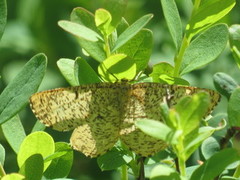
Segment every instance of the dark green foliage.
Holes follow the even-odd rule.
[[[128,0],[85,1],[61,1],[21,0],[13,5],[9,0],[9,23],[5,31],[7,16],[6,0],[0,0],[0,40],[4,32],[0,48],[0,87],[2,91],[0,95],[0,121],[2,133],[0,148],[0,178],[4,180],[19,179],[26,179],[31,180],[50,179],[67,180],[67,178],[92,180],[97,179],[118,179],[127,180],[130,176],[142,180],[144,176],[152,180],[189,180],[227,180],[240,178],[239,154],[240,94],[238,78],[240,69],[235,70],[231,62],[231,57],[225,47],[229,44],[238,68],[240,67],[240,24],[230,25],[234,22],[239,22],[239,18],[233,17],[234,12],[235,0],[198,0],[192,1],[192,10],[187,2],[171,0],[163,0],[151,2],[146,0],[132,1]],[[159,153],[152,158],[142,158],[132,152],[119,142],[115,146],[112,150],[92,161],[77,154],[73,158],[73,150],[67,143],[54,141],[64,141],[69,142],[68,134],[53,132],[47,128],[48,133],[43,132],[46,127],[34,119],[25,107],[30,96],[37,91],[45,75],[42,90],[60,86],[63,82],[58,79],[60,72],[69,84],[73,86],[93,83],[127,81],[131,83],[146,82],[153,82],[188,86],[194,84],[199,87],[209,87],[213,77],[215,89],[228,99],[220,102],[221,106],[213,117],[205,117],[211,103],[209,93],[200,92],[194,95],[183,97],[170,108],[166,102],[161,105],[161,112],[164,122],[157,122],[153,119],[140,118],[136,123],[137,127],[147,134],[164,141],[169,145],[165,151]],[[26,59],[33,56],[20,70],[11,65],[11,60],[16,59],[19,63],[21,58]],[[96,174],[93,165],[97,164],[102,171],[118,170],[122,173]],[[46,73],[47,59],[44,54],[32,55],[42,51],[49,57],[48,73]],[[11,76],[10,70],[16,77],[9,82]],[[222,61],[214,62],[219,56]],[[164,19],[160,19],[159,14],[163,14]],[[60,71],[56,72],[56,62]],[[190,160],[197,157],[198,162]],[[13,155],[14,160],[8,160]],[[145,176],[143,166],[146,166]],[[13,164],[17,160],[18,166]],[[165,25],[169,28],[168,34]],[[239,7],[236,12],[238,16]]]

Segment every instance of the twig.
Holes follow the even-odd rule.
[[[137,180],[145,180],[144,164],[145,157],[144,159],[144,157],[140,157],[139,160],[140,165],[139,178],[138,176]]]

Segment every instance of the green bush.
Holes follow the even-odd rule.
[[[34,56],[26,63],[22,69],[6,86],[0,94],[0,119],[2,134],[0,149],[0,177],[5,180],[16,179],[27,179],[31,180],[44,179],[92,179],[135,179],[142,180],[147,179],[214,180],[240,179],[239,163],[240,157],[239,153],[240,95],[238,82],[231,76],[222,72],[217,72],[222,69],[214,61],[222,57],[227,57],[223,54],[230,50],[238,68],[240,63],[240,30],[240,25],[236,24],[229,27],[226,23],[226,17],[230,16],[236,3],[235,0],[194,0],[188,21],[184,16],[180,17],[179,10],[184,10],[173,0],[160,0],[165,21],[172,39],[171,43],[167,38],[166,29],[162,25],[162,39],[167,46],[168,60],[158,57],[158,61],[152,59],[159,55],[154,46],[160,33],[153,34],[151,30],[145,27],[153,19],[153,14],[148,14],[138,18],[134,14],[128,13],[138,19],[131,23],[123,17],[127,12],[127,0],[108,0],[104,3],[100,1],[93,15],[84,5],[73,9],[69,20],[60,20],[57,15],[59,8],[75,6],[78,2],[48,2],[21,0],[19,7],[19,22],[11,24],[5,30],[7,13],[6,0],[0,0],[0,38],[4,32],[1,58],[6,58],[1,69],[2,78],[4,78],[4,70],[7,60],[18,55],[29,55],[41,50],[48,55],[49,59],[59,59],[56,63],[62,75],[70,86],[78,86],[69,88],[56,89],[33,95],[38,89],[47,72],[47,56],[41,53]],[[90,165],[89,175],[99,171],[94,169],[96,164],[103,171],[110,171],[112,174],[95,176],[81,174],[78,169],[83,168],[78,159],[86,161],[90,159],[84,157],[78,158],[80,152],[74,153],[68,142],[68,133],[52,131],[43,125],[50,126],[60,131],[69,131],[75,128],[71,140],[72,147],[88,156],[97,158]],[[50,7],[55,14],[50,19],[58,19],[58,29],[62,28],[65,32],[58,30],[54,33],[50,26],[39,28]],[[20,117],[30,99],[32,111],[42,123],[27,116],[27,122]],[[14,170],[3,164],[11,163],[8,158],[12,153],[17,163]],[[210,115],[220,99],[220,94],[224,95],[221,101],[222,107],[214,115]],[[201,88],[203,80],[208,88],[212,79],[217,91]],[[29,13],[31,8],[40,11],[31,17],[23,7],[28,7]],[[16,25],[22,31],[21,36],[12,31]],[[102,98],[106,106],[98,107],[97,100]],[[74,109],[75,104],[81,104],[82,109]],[[58,81],[59,76],[52,75],[54,80],[47,82]],[[15,40],[7,39],[13,34],[17,35]],[[60,43],[56,40],[62,36],[65,41]],[[95,99],[91,105],[94,109],[90,109],[90,98]],[[127,134],[129,126],[134,129],[131,133]],[[52,60],[48,60],[48,66],[53,66]],[[112,121],[117,121],[120,127],[116,127]],[[158,22],[154,22],[148,26],[154,27]],[[57,118],[48,119],[53,113]],[[107,123],[100,123],[93,120],[102,120]],[[85,140],[86,144],[74,144]],[[192,82],[198,76],[204,77]],[[94,110],[97,111],[98,116],[94,117]],[[91,131],[85,127],[96,129],[96,131]],[[31,28],[26,31],[26,23]],[[74,110],[74,115],[66,106]],[[100,133],[107,139],[101,139]],[[78,119],[71,118],[67,119],[69,115]],[[28,124],[31,119],[32,128]],[[11,146],[10,152],[8,146],[6,142]],[[78,139],[83,136],[83,140]]]

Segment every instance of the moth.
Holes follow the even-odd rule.
[[[59,131],[68,131],[73,130],[70,142],[74,149],[81,152],[87,156],[96,157],[105,153],[114,146],[119,139],[130,149],[134,152],[144,157],[150,156],[167,147],[166,143],[162,141],[149,136],[138,129],[134,124],[137,119],[142,118],[146,118],[153,119],[157,121],[163,121],[160,109],[160,105],[166,98],[170,107],[174,105],[182,97],[204,91],[210,95],[211,101],[209,108],[209,113],[219,101],[220,96],[217,92],[212,90],[199,88],[176,85],[165,85],[158,83],[141,83],[131,84],[124,82],[118,83],[102,83],[76,86],[76,87],[61,88],[40,92],[32,95],[30,99],[31,108],[36,117],[45,125]]]

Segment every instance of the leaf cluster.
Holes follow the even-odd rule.
[[[187,85],[191,84],[183,76],[215,60],[225,48],[228,42],[237,64],[240,68],[240,48],[239,43],[240,25],[229,26],[218,22],[231,11],[235,4],[235,0],[194,0],[191,16],[186,26],[182,28],[182,23],[175,0],[160,0],[166,22],[176,50],[174,55],[173,64],[162,62],[155,64],[147,71],[153,46],[153,35],[151,30],[144,28],[152,18],[152,13],[142,16],[130,25],[124,17],[127,4],[127,0],[109,0],[102,8],[96,10],[94,14],[81,7],[74,8],[68,20],[61,20],[58,24],[62,29],[75,36],[85,56],[74,59],[62,58],[56,61],[60,71],[70,85],[75,86],[86,84],[106,82],[128,81],[132,83],[143,82],[156,82],[164,84]],[[218,114],[213,117],[205,118],[211,104],[209,94],[203,92],[181,98],[173,107],[169,107],[167,103],[163,102],[160,109],[164,122],[159,122],[149,119],[140,119],[136,122],[136,126],[150,136],[165,141],[168,145],[167,149],[150,158],[146,158],[144,162],[146,169],[146,176],[153,180],[161,179],[196,180],[194,179],[209,180],[216,179],[223,180],[240,178],[239,154],[240,94],[239,86],[233,78],[223,73],[215,73],[214,78],[214,83],[217,90],[228,99],[227,114]],[[45,127],[37,121],[31,133],[27,136],[17,113],[26,106],[31,95],[36,92],[45,74],[47,63],[47,57],[43,54],[37,54],[24,66],[22,70],[0,94],[0,122],[4,136],[16,154],[19,169],[18,173],[5,174],[3,167],[6,153],[4,147],[0,144],[0,177],[5,180],[16,179],[67,179],[73,160],[73,153],[69,145],[63,142],[55,143],[52,137],[43,131]],[[140,163],[141,158],[129,150],[119,141],[112,150],[96,159],[101,170],[119,169],[124,180],[128,179],[128,173],[143,180],[143,170]],[[7,12],[5,0],[0,0],[0,38],[5,30]],[[202,157],[200,163],[193,166],[186,167],[187,160],[200,150]],[[97,62],[97,68],[92,67],[88,61],[89,57]]]

